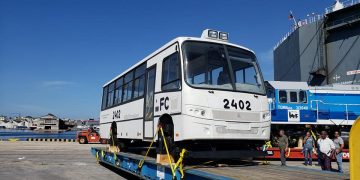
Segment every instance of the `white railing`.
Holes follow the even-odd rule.
[[[324,17],[323,15],[319,14],[318,15],[314,15],[308,16],[308,18],[301,20],[297,21],[297,24],[295,25],[294,26],[274,47],[274,50],[290,36],[296,29],[302,26],[306,26],[305,25],[313,23],[323,19]]]
[[[343,9],[344,8],[360,3],[360,0],[349,0],[345,1],[341,2],[341,4],[343,5]],[[331,6],[326,8],[325,10],[325,14],[326,14],[336,11],[335,8],[335,4]]]
[[[273,50],[274,50],[282,43],[297,29],[297,27],[294,27],[282,38],[281,39],[274,47]]]
[[[326,103],[320,100],[311,100],[310,105],[310,109],[312,110],[316,110],[316,117],[318,118],[319,116],[319,104],[321,104],[331,106],[337,106],[344,107],[345,109],[346,120],[345,118],[340,124],[342,124],[345,120],[347,121],[346,124],[348,124],[349,118],[349,105],[350,107],[353,106],[359,106],[360,108],[360,104],[350,104],[334,103]],[[316,109],[313,106],[313,102],[316,102]],[[330,117],[329,120],[331,120]]]

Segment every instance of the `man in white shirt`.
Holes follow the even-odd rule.
[[[321,133],[321,137],[318,141],[318,146],[320,150],[320,155],[319,153],[318,158],[320,158],[320,163],[322,170],[330,171],[331,169],[331,158],[333,155],[335,148],[334,142],[330,139],[329,139],[327,135],[328,135],[326,131],[322,131]]]

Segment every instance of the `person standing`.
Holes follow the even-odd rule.
[[[284,130],[281,129],[279,132],[280,138],[279,136],[278,142],[280,150],[281,158],[281,164],[282,166],[286,166],[286,158],[285,154],[288,148],[288,137],[285,135]]]
[[[320,156],[321,152],[320,154],[319,142],[318,144],[319,139],[321,139],[321,134],[317,132],[316,135],[317,140],[316,143],[316,147],[317,159],[318,163],[317,166],[321,166],[321,160]]]
[[[305,166],[310,165],[311,167],[312,163],[312,156],[313,148],[315,147],[315,143],[313,138],[312,137],[310,132],[307,132],[305,138],[304,137],[303,148],[304,155],[305,163],[304,161]]]
[[[322,131],[321,133],[321,137],[318,141],[318,145],[320,150],[320,156],[319,154],[321,166],[322,170],[329,171],[331,171],[331,157],[333,156],[335,148],[334,142],[330,139],[329,139],[327,135],[328,135],[326,131]]]
[[[335,131],[334,137],[335,135],[335,137],[333,141],[335,146],[335,154],[336,160],[338,167],[338,171],[341,173],[343,173],[342,162],[343,153],[342,151],[344,147],[344,142],[343,140],[340,136],[340,135],[339,131]]]

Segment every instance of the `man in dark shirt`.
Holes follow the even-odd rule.
[[[288,148],[288,137],[285,135],[284,130],[281,129],[279,132],[280,138],[279,136],[278,142],[280,150],[281,158],[281,164],[282,166],[286,166],[286,158],[285,154]]]
[[[335,155],[336,161],[338,165],[338,171],[341,173],[343,173],[342,163],[342,159],[343,153],[342,151],[344,147],[344,140],[341,138],[340,133],[339,131],[335,131],[335,137],[333,141],[335,146]]]

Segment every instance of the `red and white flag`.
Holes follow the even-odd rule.
[[[290,20],[294,19],[294,15],[293,17],[292,11],[290,11],[289,17],[289,21]]]

